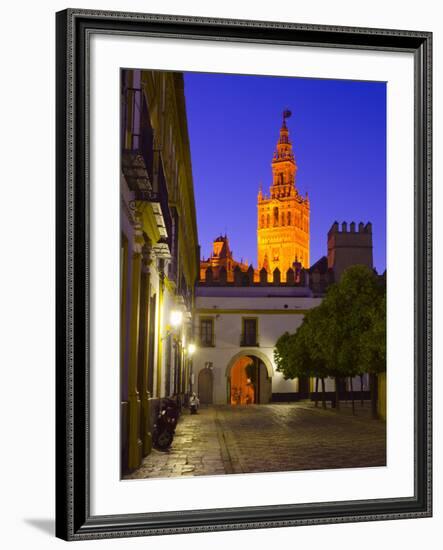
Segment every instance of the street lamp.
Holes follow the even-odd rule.
[[[189,343],[188,348],[188,352],[189,356],[191,356],[195,353],[196,349],[196,347],[194,343]]]
[[[178,328],[182,323],[183,318],[183,314],[182,311],[177,310],[173,310],[172,312],[171,310],[170,320],[171,326],[174,328]]]

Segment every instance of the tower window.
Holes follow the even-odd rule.
[[[282,184],[283,186],[284,181],[284,177],[283,173],[280,173],[280,184]]]
[[[261,227],[264,227],[264,215],[262,215],[261,218]]]
[[[278,207],[274,207],[274,225],[278,225],[279,216]]]
[[[287,214],[287,225],[291,225],[291,213],[290,210]]]
[[[267,218],[267,227],[271,226],[270,225],[270,216],[268,213]]]

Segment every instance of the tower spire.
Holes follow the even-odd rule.
[[[257,203],[257,248],[258,270],[264,268],[272,273],[278,267],[281,273],[282,281],[286,281],[286,272],[294,264],[294,258],[305,268],[309,267],[310,219],[310,212],[309,199],[300,196],[296,188],[296,181],[297,167],[288,128],[287,121],[291,114],[289,109],[282,110],[282,120],[278,139],[272,160],[272,180],[268,196],[259,191]]]
[[[273,157],[272,162],[273,182],[271,188],[271,196],[289,196],[295,194],[295,183],[297,167],[291,141],[289,137],[289,132],[286,121],[292,114],[288,108],[282,111],[282,125],[280,129],[279,137]]]
[[[273,164],[277,162],[291,162],[295,165],[295,160],[292,147],[292,144],[289,137],[289,133],[286,121],[292,114],[289,109],[285,109],[282,114],[282,125],[280,131],[279,137],[273,159]]]

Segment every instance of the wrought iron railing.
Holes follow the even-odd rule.
[[[126,93],[126,111],[131,114],[130,122],[127,119],[122,154],[122,169],[129,187],[133,191],[140,189],[146,190],[153,186],[154,176],[154,133],[151,124],[147,104],[142,90],[138,89],[128,89]]]

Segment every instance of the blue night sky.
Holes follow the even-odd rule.
[[[308,192],[311,205],[311,264],[327,253],[327,232],[334,221],[373,222],[374,265],[380,274],[386,269],[386,83],[256,76],[185,73],[185,90],[197,213],[198,229],[202,256],[209,257],[213,239],[226,231],[236,260],[247,260],[257,267],[256,232],[256,203],[260,181],[266,194],[271,183],[271,162],[282,120],[282,112],[286,107],[293,112],[287,122],[298,167],[296,185],[300,193]]]

